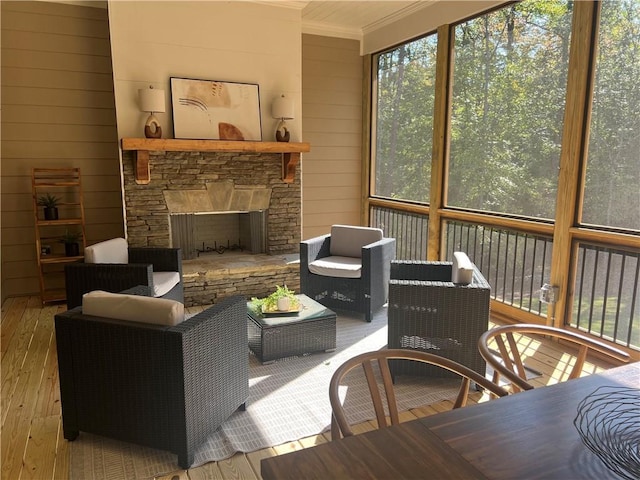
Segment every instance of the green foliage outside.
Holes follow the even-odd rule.
[[[459,24],[454,29],[453,89],[451,107],[451,128],[447,204],[451,206],[544,219],[554,219],[563,128],[573,8],[573,2],[564,0],[525,0]],[[640,230],[640,46],[640,0],[620,0],[602,2],[600,34],[586,179],[584,216],[587,223]],[[432,149],[434,92],[437,38],[433,34],[377,55],[375,158],[375,195],[428,204]]]
[[[571,20],[570,4],[565,1],[527,2],[518,3],[459,25],[455,30],[450,166],[448,197],[449,205],[481,210],[543,218],[554,218],[568,66]]]
[[[378,57],[378,73],[377,84],[378,94],[376,140],[376,194],[384,197],[429,203],[434,97],[435,89],[435,70],[437,39],[434,34],[401,46]]]
[[[617,0],[602,2],[599,44],[590,130],[583,219],[585,223],[640,230],[640,0]]]

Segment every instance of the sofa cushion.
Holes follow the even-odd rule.
[[[85,263],[103,263],[128,264],[128,246],[127,241],[123,238],[115,238],[106,241],[100,242],[85,248],[84,254],[85,258]]]
[[[311,273],[324,276],[346,278],[361,278],[361,259],[359,258],[339,256],[329,256],[314,261],[309,264],[308,268]]]
[[[383,238],[383,231],[377,228],[353,226],[341,225],[333,225],[331,228],[330,252],[332,256],[354,257],[361,258],[362,254],[362,247],[378,241]]]
[[[179,272],[174,272],[170,271],[168,272],[163,271],[159,272],[152,272],[153,282],[153,297],[161,297],[168,293],[172,288],[180,282],[180,276]]]
[[[461,284],[466,285],[471,283],[473,278],[473,270],[474,266],[468,257],[465,252],[454,252],[453,256],[452,275],[452,282],[455,284]]]
[[[143,296],[113,293],[102,291],[93,291],[83,295],[82,310],[83,314],[115,319],[170,326],[174,326],[182,322],[185,317],[183,304],[177,301]]]

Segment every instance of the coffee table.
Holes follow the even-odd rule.
[[[287,357],[322,351],[333,351],[336,347],[336,313],[305,295],[296,295],[300,304],[300,309],[298,313],[274,314],[263,314],[252,309],[249,301],[247,305],[248,314],[247,319],[249,343],[249,348],[263,364],[271,363],[277,359]]]

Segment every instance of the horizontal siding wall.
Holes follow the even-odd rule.
[[[302,37],[302,68],[303,140],[311,143],[311,152],[303,155],[302,163],[303,233],[302,238],[308,238],[329,232],[331,224],[359,224],[361,216],[361,153],[362,131],[362,58],[359,53],[359,41],[305,34]]]
[[[87,244],[123,234],[123,222],[117,137],[109,36],[108,14],[106,9],[46,2],[15,2],[1,1],[1,84],[2,92],[1,157],[2,300],[9,296],[32,294],[39,291],[36,260],[31,187],[31,168],[77,167],[81,168],[85,205]]]

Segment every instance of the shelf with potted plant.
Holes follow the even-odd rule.
[[[80,248],[79,244],[82,239],[82,233],[78,231],[71,231],[67,230],[60,240],[64,245],[66,257],[80,257]]]
[[[32,168],[32,190],[36,239],[36,259],[39,269],[40,290],[42,303],[65,300],[64,282],[59,281],[63,274],[62,265],[82,260],[86,241],[82,188],[79,168]]]

